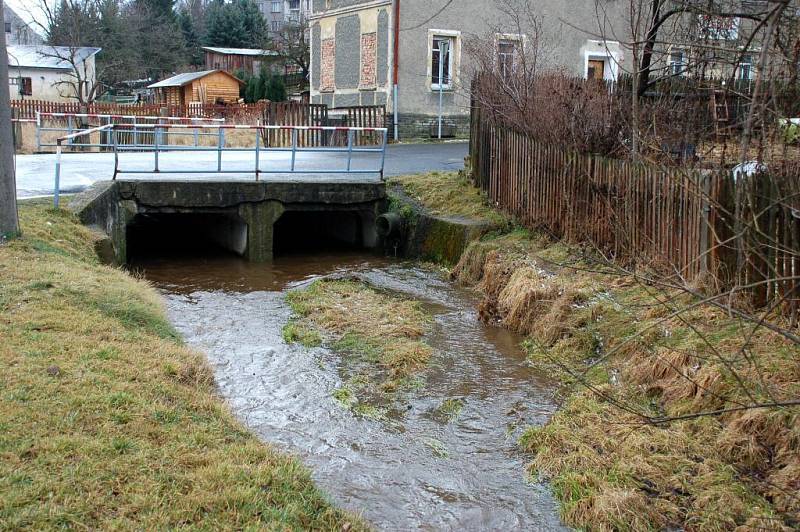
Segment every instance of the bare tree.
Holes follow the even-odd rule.
[[[9,101],[8,62],[5,39],[1,39],[0,44],[0,102],[3,102],[0,106],[0,243],[19,234],[19,226],[16,199],[15,169],[14,160],[14,147],[12,138],[11,107],[5,103]],[[0,13],[3,13],[3,0],[0,0]],[[0,19],[4,18],[0,14]]]
[[[279,33],[273,37],[272,47],[276,50],[287,64],[292,65],[300,71],[305,79],[309,79],[310,65],[310,54],[309,31],[308,21],[303,17],[297,21],[287,22]]]

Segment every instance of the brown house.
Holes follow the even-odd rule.
[[[272,66],[279,60],[278,53],[273,51],[254,49],[211,47],[202,47],[205,54],[205,68],[212,69],[222,70],[233,73],[241,70],[252,75],[258,75],[262,69],[271,70]]]
[[[153,84],[148,87],[155,90],[157,102],[169,105],[185,106],[194,102],[199,102],[205,104],[220,104],[237,103],[240,93],[240,87],[244,85],[243,81],[226,72],[218,70],[203,71],[179,74]]]

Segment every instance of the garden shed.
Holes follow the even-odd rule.
[[[239,100],[240,87],[244,85],[243,81],[228,73],[220,70],[209,70],[179,74],[153,84],[148,87],[156,92],[156,102],[168,105],[185,106],[193,102],[199,102],[203,104],[224,104],[235,103]]]

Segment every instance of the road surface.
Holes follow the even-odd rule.
[[[223,154],[223,169],[237,173],[227,174],[213,173],[217,166],[217,152],[171,152],[159,154],[159,167],[162,173],[132,174],[121,173],[120,177],[127,179],[222,179],[253,180],[254,152],[230,152]],[[387,150],[384,175],[389,176],[434,171],[454,171],[462,168],[468,149],[464,141],[439,144],[426,144],[390,145]],[[112,153],[65,153],[62,158],[60,189],[62,193],[79,192],[97,181],[110,179],[113,175],[114,157]],[[55,154],[16,155],[17,195],[21,198],[53,194]],[[296,166],[297,170],[317,170],[346,169],[346,153],[305,153],[297,155]],[[378,173],[363,174],[261,174],[261,180],[339,180],[346,181],[379,179]],[[150,172],[153,168],[154,156],[152,152],[120,153],[119,167],[123,171],[138,170]],[[290,167],[290,153],[260,153],[260,169],[281,171]],[[380,154],[354,154],[351,170],[377,170],[380,165]],[[199,173],[171,174],[166,170],[188,170]]]

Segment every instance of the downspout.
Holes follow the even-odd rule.
[[[393,56],[393,95],[392,99],[393,107],[393,136],[396,143],[399,139],[398,122],[398,96],[399,74],[399,42],[400,20],[400,0],[394,0],[394,33]]]

